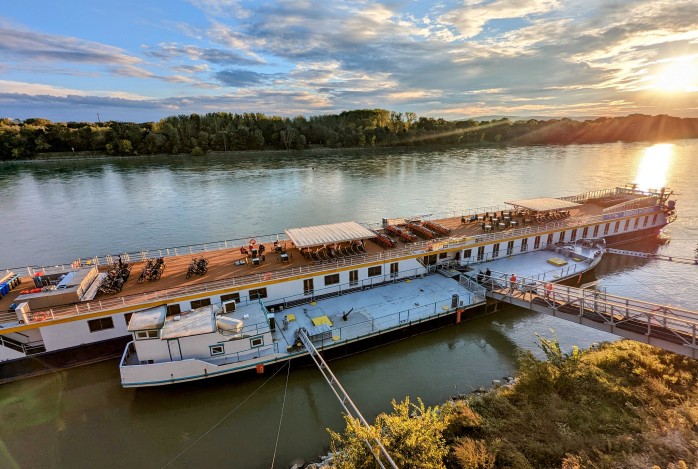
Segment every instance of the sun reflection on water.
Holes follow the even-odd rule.
[[[642,190],[655,189],[659,189],[666,186],[668,169],[673,155],[673,144],[656,144],[644,150],[644,155],[640,163],[637,175],[634,182],[638,185],[638,189]]]

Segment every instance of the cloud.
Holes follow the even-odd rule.
[[[234,87],[247,87],[261,84],[267,82],[269,77],[259,73],[250,70],[228,69],[216,73],[215,76],[219,81],[226,85]]]

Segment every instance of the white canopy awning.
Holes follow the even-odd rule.
[[[505,202],[507,204],[535,211],[544,211],[559,210],[578,207],[583,204],[563,200],[555,198],[535,198],[533,199],[524,199],[515,201]]]
[[[332,224],[308,227],[287,229],[285,232],[293,242],[297,248],[301,248],[371,238],[376,236],[375,233],[355,222],[344,222]]]

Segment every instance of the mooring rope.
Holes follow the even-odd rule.
[[[277,451],[280,434],[284,412],[285,405],[287,394],[288,385],[290,372],[290,361],[286,363],[288,363],[287,372],[286,383],[282,405],[281,413],[280,418],[274,450],[273,458],[271,464],[271,469],[275,468],[274,467],[275,459]]]
[[[251,398],[282,370],[283,366],[277,369],[264,383],[263,383],[256,389],[234,408],[198,438],[182,450],[163,466],[162,469],[166,468],[194,446],[229,417]],[[289,361],[284,366],[288,366],[290,367]]]

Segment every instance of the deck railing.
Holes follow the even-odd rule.
[[[154,302],[166,302],[180,297],[194,295],[208,292],[249,286],[299,276],[307,276],[334,268],[340,268],[380,262],[388,262],[394,259],[406,257],[436,254],[440,251],[456,248],[465,248],[471,245],[487,243],[501,239],[531,235],[546,231],[578,226],[582,224],[591,224],[607,221],[597,215],[574,220],[568,219],[551,222],[544,225],[526,227],[508,231],[484,234],[454,240],[450,238],[442,238],[426,241],[420,241],[408,244],[403,248],[388,250],[377,253],[352,256],[305,266],[287,268],[269,272],[253,274],[216,281],[149,292],[81,303],[70,306],[58,307],[40,311],[42,321],[57,319],[127,307],[131,307]],[[648,207],[629,211],[623,215],[630,216],[652,212],[657,207]],[[32,323],[40,322],[37,317],[27,317],[25,322]]]

